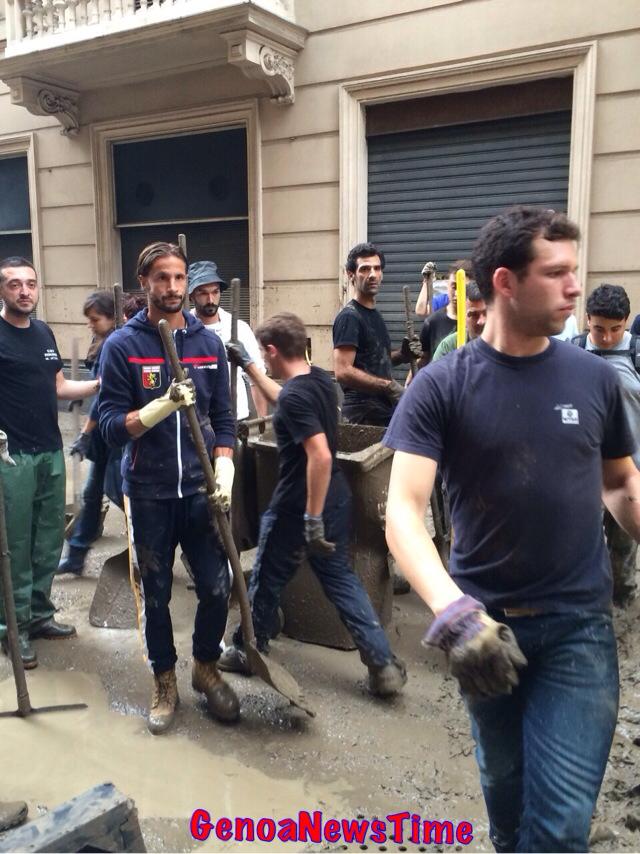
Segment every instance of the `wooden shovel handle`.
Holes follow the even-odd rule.
[[[123,291],[122,286],[118,283],[114,283],[112,290],[114,299],[114,310],[115,328],[118,329],[124,325],[123,306]]]
[[[240,607],[243,636],[247,644],[254,645],[255,635],[243,572],[227,518],[223,511],[214,507],[213,502],[209,500],[209,507],[212,525],[219,534],[231,565]],[[203,437],[195,405],[190,403],[185,409],[192,438],[205,478],[207,494],[212,497],[216,488],[214,470]],[[158,325],[160,336],[175,379],[180,381],[186,378],[177,353],[171,329],[167,321],[161,318]]]
[[[233,278],[231,281],[231,340],[236,343],[238,339],[238,324],[240,305],[240,293],[241,283],[239,278]],[[230,376],[230,393],[232,409],[235,421],[237,421],[237,398],[238,368],[232,365]]]

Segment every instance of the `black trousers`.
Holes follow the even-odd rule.
[[[194,658],[204,661],[217,660],[221,653],[220,643],[226,626],[230,585],[226,556],[221,543],[210,524],[206,494],[198,493],[187,497],[171,499],[128,498],[129,537],[132,544],[134,590],[138,596],[140,629],[145,642],[148,659],[156,674],[172,668],[177,660],[169,605],[171,598],[175,549],[179,543],[193,571],[198,602],[195,615],[192,650]]]

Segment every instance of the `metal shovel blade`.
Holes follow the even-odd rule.
[[[311,717],[315,717],[316,713],[306,703],[303,695],[297,682],[286,669],[270,658],[268,662],[253,644],[245,642],[244,649],[251,672],[286,698],[295,706],[307,713]]]
[[[99,578],[89,612],[89,620],[92,625],[99,628],[130,629],[137,627],[137,613],[135,599],[130,583],[129,553],[127,549],[106,559]]]

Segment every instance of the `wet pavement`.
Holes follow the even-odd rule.
[[[374,700],[366,690],[366,671],[357,654],[304,644],[281,635],[273,644],[273,656],[286,666],[299,683],[318,717],[311,719],[255,678],[228,675],[241,700],[241,723],[229,728],[212,720],[191,687],[190,647],[195,601],[184,567],[177,561],[171,610],[179,659],[177,670],[181,701],[174,730],[156,738],[147,732],[144,716],[150,699],[151,675],[144,662],[137,630],[113,630],[91,627],[87,618],[102,562],[124,546],[124,516],[112,506],[106,518],[105,533],[90,554],[84,577],[62,576],[53,583],[59,620],[77,625],[78,637],[63,641],[35,641],[40,666],[27,676],[33,706],[85,701],[89,709],[0,720],[3,771],[0,796],[3,800],[26,799],[31,819],[98,783],[110,781],[135,801],[148,851],[307,850],[491,850],[466,716],[452,679],[446,675],[442,654],[419,645],[430,617],[414,593],[395,598],[390,636],[395,651],[407,662],[409,679],[403,695],[393,701]],[[338,841],[274,843],[193,840],[188,821],[196,808],[206,809],[212,817],[297,818],[299,811],[322,811],[324,819],[373,819],[404,811],[428,819],[473,824],[473,840],[467,845],[438,846],[366,839],[363,843]],[[640,850],[640,791],[638,765],[640,754],[640,686],[638,628],[638,602],[627,613],[616,613],[623,684],[620,717],[611,758],[594,822],[594,851]],[[16,708],[15,689],[8,660],[0,655],[0,709]],[[227,636],[238,621],[238,611],[233,609]],[[242,557],[248,569],[251,554]]]

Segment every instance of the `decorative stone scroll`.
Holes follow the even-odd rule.
[[[34,115],[50,115],[55,117],[62,126],[61,134],[71,136],[77,135],[79,128],[79,94],[73,90],[30,78],[21,77],[5,81],[10,88],[11,96],[11,103],[24,107]]]
[[[229,63],[240,68],[247,78],[262,79],[267,83],[272,94],[271,100],[279,104],[292,104],[295,98],[294,83],[294,65],[295,51],[266,41],[262,36],[249,30],[220,33],[227,42]]]

